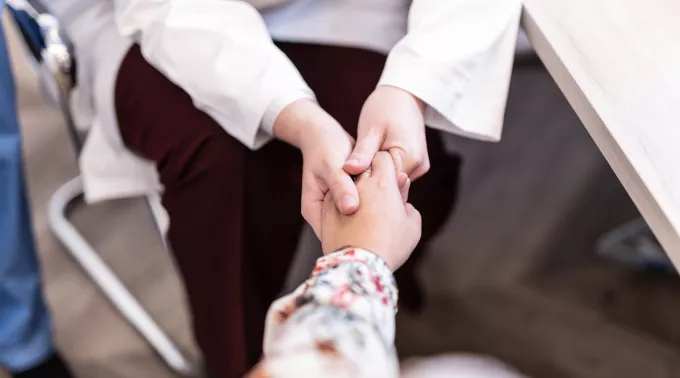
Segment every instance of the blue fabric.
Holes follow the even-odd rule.
[[[41,32],[40,27],[36,21],[24,11],[17,11],[11,8],[8,8],[14,18],[21,28],[31,41],[31,43],[37,46],[41,47],[45,47],[45,43]]]
[[[43,361],[53,353],[50,318],[42,297],[40,276],[32,230],[22,168],[21,141],[17,116],[15,91],[2,26],[0,24],[0,364],[13,372],[19,372],[35,366]],[[2,12],[4,0],[0,0],[0,13]]]
[[[40,54],[41,50],[45,47],[45,42],[39,25],[33,17],[32,17],[26,12],[22,10],[16,10],[10,6],[6,8],[10,13],[12,17],[19,27],[22,32],[23,38],[28,40],[29,48],[37,61],[42,61],[42,58]]]

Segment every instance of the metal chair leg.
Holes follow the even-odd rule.
[[[161,198],[159,194],[150,194],[146,196],[146,201],[148,205],[157,230],[158,230],[161,240],[166,251],[170,251],[170,247],[168,243],[167,237],[167,233],[169,226],[169,220],[168,215],[161,202]]]
[[[53,232],[80,265],[131,325],[140,333],[172,370],[184,376],[194,376],[198,373],[193,365],[181,352],[164,332],[160,328],[141,305],[124,286],[119,279],[104,262],[95,251],[67,218],[65,213],[67,205],[83,193],[82,181],[78,176],[60,187],[52,196],[49,203],[48,218]]]

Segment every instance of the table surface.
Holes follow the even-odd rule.
[[[536,51],[599,147],[675,265],[680,268],[680,0],[526,0],[522,23]]]

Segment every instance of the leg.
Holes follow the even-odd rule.
[[[42,296],[40,274],[32,232],[32,228],[23,177],[20,132],[17,118],[14,88],[2,28],[0,24],[0,246],[0,317],[0,364],[17,374],[24,373],[44,364],[54,355],[49,315]],[[53,377],[65,377],[66,369],[59,369]]]
[[[266,312],[273,301],[281,295],[289,267],[293,259],[304,220],[300,214],[301,198],[302,158],[300,153],[292,147],[274,140],[257,152],[251,153],[246,174],[245,228],[244,285],[253,288],[245,298],[246,318],[250,320],[246,327],[248,342],[248,366],[253,366],[261,357]]]
[[[296,65],[309,85],[315,92],[320,105],[340,122],[350,134],[355,137],[360,113],[363,104],[376,86],[385,63],[385,57],[379,54],[359,49],[302,45],[296,44],[279,44]],[[427,140],[431,166],[430,172],[412,184],[409,201],[421,212],[423,220],[423,233],[420,243],[407,263],[395,274],[400,287],[400,304],[406,308],[417,309],[422,306],[422,296],[415,276],[417,268],[424,255],[425,247],[441,228],[449,217],[456,200],[459,176],[460,158],[446,154],[440,132],[432,129],[427,129]]]
[[[189,96],[146,62],[137,47],[133,47],[125,59],[118,75],[116,91],[116,109],[123,139],[130,148],[143,156],[156,162],[164,186],[163,203],[170,217],[169,241],[184,280],[192,312],[195,335],[209,367],[221,378],[241,377],[260,357],[265,312],[272,300],[278,295],[288,263],[292,258],[302,222],[299,209],[300,156],[293,148],[274,142],[257,152],[251,152],[228,134],[208,116],[195,108]]]

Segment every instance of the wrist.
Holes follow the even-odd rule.
[[[424,117],[426,106],[425,102],[410,92],[399,87],[387,84],[379,84],[376,90],[382,90],[387,91],[391,93],[396,96],[406,99],[406,101],[411,102],[419,109],[420,112]]]
[[[394,261],[391,261],[390,256],[383,250],[370,245],[371,243],[352,242],[352,243],[343,244],[343,247],[335,247],[327,249],[324,248],[323,254],[326,256],[329,255],[350,250],[360,250],[369,253],[373,255],[385,264],[389,269],[393,273],[396,269],[396,265]]]
[[[343,278],[359,285],[363,289],[355,293],[363,297],[376,296],[382,304],[397,311],[398,291],[392,268],[379,256],[370,251],[360,248],[346,247],[317,259],[315,267],[307,284],[307,288],[314,288],[319,277],[326,282],[332,276]],[[325,274],[330,268],[334,272],[329,275]],[[323,286],[332,290],[334,286]],[[335,299],[345,299],[344,295]],[[343,302],[335,302],[336,306]]]
[[[297,147],[301,150],[303,157],[307,151],[318,151],[319,147],[323,146],[334,150],[342,147],[344,142],[351,143],[351,137],[336,120],[317,105],[315,109],[310,112],[308,117],[299,122],[298,142]],[[347,147],[351,149],[351,144]]]
[[[389,273],[393,273],[395,270],[385,258],[372,250],[364,248],[348,245],[337,249],[336,249],[330,253],[325,254],[324,257],[317,260],[317,265],[321,268],[326,268],[333,265],[331,262],[335,262],[339,261],[337,257],[341,256],[351,260],[359,259],[360,260],[368,260],[386,269]]]
[[[299,149],[302,149],[302,131],[315,122],[311,122],[312,114],[318,112],[319,107],[315,102],[307,99],[299,99],[286,106],[278,115],[274,122],[272,133],[276,138],[294,146]]]

